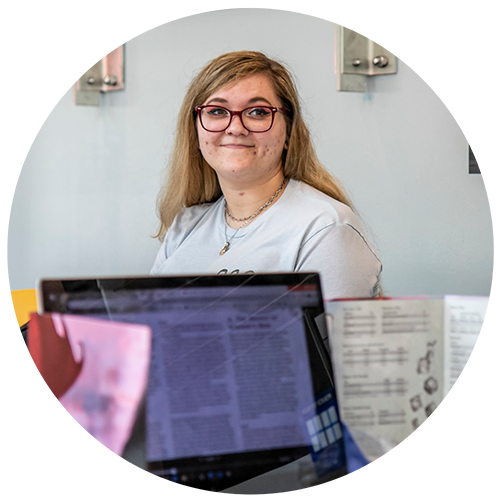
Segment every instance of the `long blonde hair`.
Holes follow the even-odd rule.
[[[162,240],[177,213],[184,208],[217,200],[222,194],[218,179],[214,171],[203,158],[199,149],[198,142],[195,106],[203,104],[209,97],[224,87],[233,85],[243,78],[257,74],[267,75],[282,106],[287,110],[286,114],[288,149],[284,150],[282,161],[284,176],[304,182],[352,208],[351,204],[338,180],[329,173],[316,156],[309,133],[301,114],[298,93],[290,73],[283,65],[269,58],[262,53],[250,51],[240,51],[221,55],[205,66],[190,84],[182,104],[178,118],[175,142],[166,170],[167,179],[159,193],[157,201],[157,213],[160,220],[160,228],[155,236]]]

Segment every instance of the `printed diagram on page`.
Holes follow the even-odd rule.
[[[415,414],[412,420],[412,425],[415,430],[426,418],[432,414],[437,405],[434,401],[428,399],[438,391],[439,384],[435,377],[429,375],[433,366],[435,356],[434,352],[437,341],[435,340],[431,342],[427,342],[427,351],[425,355],[418,360],[417,373],[423,378],[422,391],[414,396],[410,400],[410,405],[411,409]]]
[[[433,420],[439,416],[440,412],[439,408],[434,399],[434,395],[438,395],[439,389],[439,383],[430,373],[435,362],[434,355],[434,349],[438,340],[431,342],[427,342],[427,352],[418,361],[416,369],[417,373],[421,379],[421,391],[410,399],[410,407],[414,415],[411,422],[414,431],[417,432],[421,425],[423,419]],[[441,467],[435,460],[430,464],[428,464],[422,472],[427,479],[438,477]]]

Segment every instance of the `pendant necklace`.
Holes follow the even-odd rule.
[[[227,202],[225,199],[224,204],[224,223],[225,243],[219,254],[221,256],[225,254],[228,250],[231,242],[236,235],[239,230],[247,225],[256,217],[272,204],[284,188],[287,179],[288,178],[284,177],[283,181],[278,189],[270,199],[253,214],[247,217],[241,218],[236,218],[231,215],[228,209]],[[234,221],[242,223],[236,230],[228,240],[227,233],[227,227],[228,225],[226,221],[227,216]]]
[[[227,224],[225,221],[225,229],[224,227],[225,235],[225,241],[226,239],[224,246],[221,250],[219,254],[219,255],[223,255],[228,251],[230,244],[232,240],[240,229],[249,223],[247,222],[243,223],[242,225],[238,227],[232,236],[228,240],[227,233]]]

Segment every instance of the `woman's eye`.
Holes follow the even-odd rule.
[[[256,107],[257,108],[252,108],[248,110],[246,114],[251,117],[254,118],[262,118],[268,116],[271,112],[269,109]]]
[[[207,108],[206,112],[211,116],[217,117],[221,116],[225,116],[229,113],[228,112],[226,109],[218,107],[214,107],[216,108]]]

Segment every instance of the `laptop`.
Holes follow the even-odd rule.
[[[139,444],[144,455],[144,467],[152,473],[172,481],[205,490],[222,491],[273,470],[287,470],[285,466],[305,457],[310,465],[302,479],[289,482],[303,487],[321,483],[346,474],[346,458],[327,339],[320,279],[317,273],[252,274],[40,280],[38,301],[41,313],[55,312],[150,325],[152,329],[151,361],[144,413],[138,417],[131,441]]]

